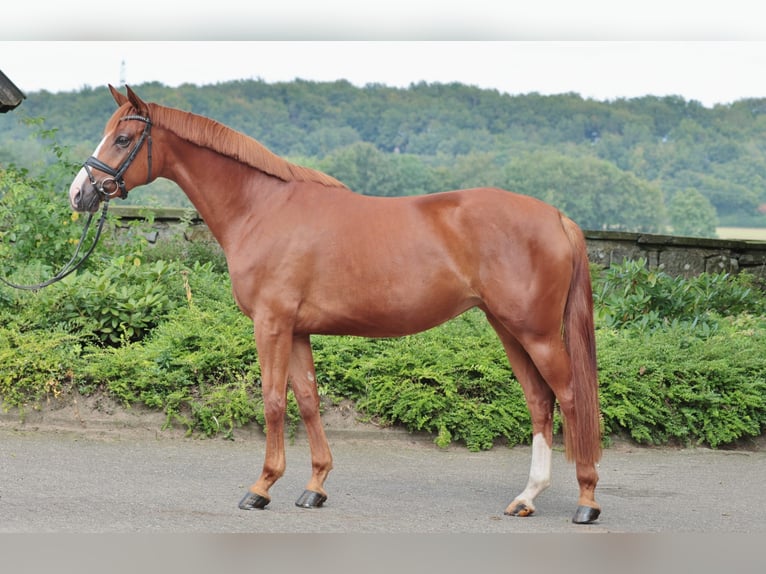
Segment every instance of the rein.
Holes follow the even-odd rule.
[[[81,236],[75,252],[71,258],[55,276],[48,280],[37,284],[29,285],[22,285],[13,283],[0,276],[0,281],[6,285],[18,289],[23,290],[36,291],[50,285],[63,279],[76,270],[86,261],[95,248],[99,240],[106,218],[108,206],[108,200],[105,200],[103,206],[101,215],[93,242],[91,246],[85,253],[80,260],[75,262],[83,244],[93,218],[94,213],[90,213]]]
[[[59,281],[63,279],[75,271],[84,263],[94,250],[100,238],[106,218],[109,200],[117,195],[124,200],[127,196],[127,190],[123,176],[136,157],[143,144],[147,142],[147,161],[148,167],[147,184],[151,182],[152,168],[152,140],[150,132],[152,123],[148,117],[137,115],[130,115],[120,118],[120,121],[133,120],[143,121],[145,126],[135,145],[129,154],[116,170],[94,156],[89,157],[83,165],[89,179],[103,201],[103,208],[92,245],[78,261],[76,260],[85,240],[95,212],[90,212],[88,218],[74,254],[59,272],[49,280],[33,285],[21,285],[13,283],[0,276],[0,282],[16,289],[36,291]],[[90,168],[94,168],[110,176],[97,182]]]

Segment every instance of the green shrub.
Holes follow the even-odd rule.
[[[702,444],[716,447],[761,434],[766,426],[766,320],[743,314],[733,318],[707,318],[715,327],[705,329],[690,322],[678,322],[649,330],[604,328],[597,330],[601,406],[606,438],[611,434],[626,434],[638,442],[650,444]],[[416,336],[399,339],[369,341],[350,337],[322,338],[316,343],[317,378],[327,394],[340,393],[357,401],[358,409],[382,422],[433,433],[438,445],[462,440],[471,449],[489,448],[500,437],[512,445],[529,441],[529,417],[521,389],[512,376],[498,340],[479,312],[470,312],[443,326]]]
[[[58,270],[73,254],[75,245],[82,234],[82,228],[79,214],[73,214],[66,198],[43,179],[29,179],[25,171],[8,168],[0,171],[0,244],[0,272],[9,277],[17,269],[34,264],[41,264],[44,272],[49,273],[53,269]],[[92,230],[89,237],[93,236]]]
[[[221,248],[214,240],[203,239],[187,240],[182,232],[163,239],[156,244],[146,248],[143,254],[145,261],[150,262],[159,260],[172,261],[183,261],[191,264],[206,265],[211,271],[226,274],[228,269],[225,257]]]
[[[50,396],[56,397],[69,390],[72,376],[72,366],[76,364],[81,350],[81,344],[77,337],[60,329],[46,330],[20,331],[11,326],[0,328],[0,401],[4,409],[18,408],[22,411],[39,408],[43,400]]]
[[[92,346],[84,350],[81,367],[74,373],[81,387],[86,393],[101,388],[126,404],[140,402],[150,407],[164,410],[168,417],[168,423],[181,422],[191,430],[201,430],[208,434],[215,430],[211,422],[215,416],[222,430],[255,418],[254,412],[249,418],[244,415],[257,407],[256,389],[258,382],[258,371],[251,323],[232,306],[215,310],[202,310],[195,305],[182,307],[155,329],[145,341],[112,348]],[[231,404],[225,403],[224,396],[230,396]]]
[[[166,426],[181,424],[189,433],[198,432],[210,437],[219,434],[230,437],[234,428],[254,421],[264,427],[262,390],[260,384],[260,373],[252,333],[252,324],[231,302],[202,301],[179,309],[158,327],[144,341],[115,348],[90,347],[84,351],[82,369],[75,373],[84,392],[103,389],[127,405],[138,402],[166,413]],[[287,422],[288,434],[293,437],[301,416],[292,393],[288,399]]]
[[[165,398],[163,407],[167,417],[166,428],[176,423],[185,426],[188,435],[198,431],[206,436],[214,436],[220,433],[226,438],[231,438],[234,428],[256,421],[264,427],[262,396],[254,381],[237,375],[234,380],[221,383],[215,386],[199,385],[197,391],[192,393],[182,389],[168,394]]]
[[[706,444],[714,447],[732,443],[743,437],[760,435],[766,427],[766,323],[762,318],[742,317],[720,321],[720,329],[706,337],[700,337],[697,329],[680,325],[647,333],[610,329],[599,330],[598,337],[601,408],[606,433],[624,433],[639,443],[656,444]]]
[[[113,259],[103,268],[97,271],[86,271],[71,275],[63,281],[38,292],[23,292],[16,294],[15,305],[18,315],[18,322],[38,328],[59,326],[106,345],[116,345],[141,339],[184,300],[183,266],[179,263],[159,261],[144,266],[138,258],[129,259],[123,256]]]
[[[687,323],[707,330],[716,328],[718,316],[731,316],[747,312],[757,314],[766,312],[766,296],[755,287],[753,277],[745,273],[734,276],[724,273],[704,274],[691,278],[673,277],[664,272],[647,268],[646,260],[640,259],[612,266],[596,276],[594,283],[594,299],[595,311],[599,322],[611,328],[655,329],[680,323]]]
[[[530,420],[521,389],[513,377],[500,342],[479,311],[471,311],[429,332],[397,339],[366,340],[349,337],[317,338],[315,352],[319,383],[356,400],[360,410],[386,424],[401,424],[412,430],[425,431],[435,434],[437,444],[444,446],[454,441],[464,441],[470,450],[490,449],[496,439],[505,439],[510,445],[528,442]]]

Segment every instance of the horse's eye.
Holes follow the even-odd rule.
[[[128,136],[124,135],[120,135],[116,138],[115,142],[117,146],[122,147],[127,147],[130,142],[130,138]]]

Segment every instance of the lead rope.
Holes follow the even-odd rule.
[[[109,203],[108,199],[104,201],[100,218],[94,239],[92,244],[79,261],[75,261],[83,245],[93,217],[94,213],[90,213],[74,254],[70,259],[56,275],[50,279],[41,283],[30,285],[21,285],[13,283],[0,276],[0,282],[13,288],[23,290],[36,291],[59,281],[63,279],[78,269],[88,258],[95,248],[99,240],[106,218]]]

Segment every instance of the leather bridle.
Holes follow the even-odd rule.
[[[134,160],[144,143],[147,142],[148,171],[146,184],[151,181],[152,169],[152,140],[150,131],[153,122],[147,117],[136,115],[127,115],[118,121],[136,120],[145,122],[145,126],[138,140],[130,152],[117,169],[114,169],[94,156],[89,157],[83,164],[90,182],[104,201],[118,196],[124,200],[127,196],[127,190],[123,176]],[[105,173],[109,176],[99,181],[93,175],[91,168],[95,168]]]

